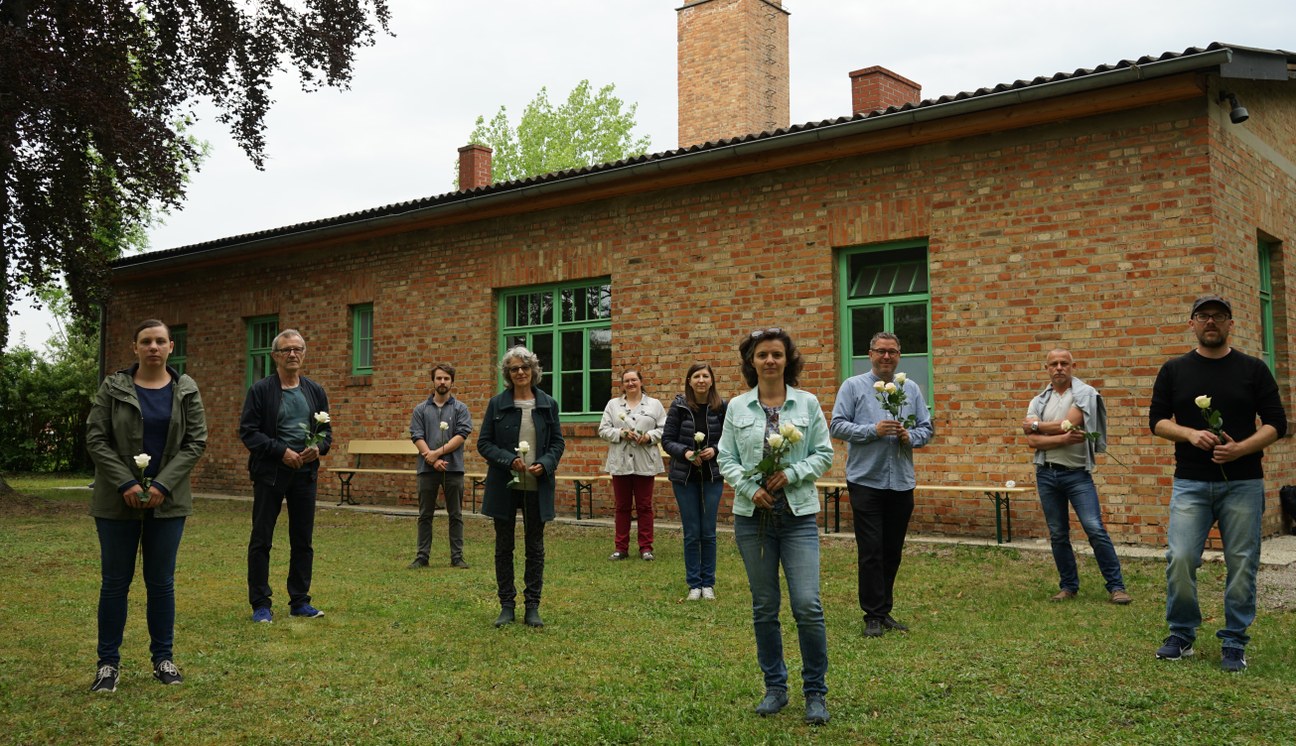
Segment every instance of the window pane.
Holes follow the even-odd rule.
[[[553,348],[553,335],[546,333],[534,333],[531,339],[531,351],[536,354],[545,373],[540,381],[535,384],[543,387],[543,381],[552,374],[554,365]]]
[[[612,334],[611,329],[605,328],[588,329],[589,364],[590,370],[611,370],[612,356]]]
[[[907,354],[928,352],[926,303],[898,305],[893,308],[894,332],[899,336],[902,351]]]
[[[611,309],[611,290],[610,285],[590,286],[587,296],[587,302],[589,306],[589,312],[587,318],[594,319],[610,319],[612,314]]]
[[[584,333],[579,331],[562,332],[562,360],[561,371],[581,371],[584,366]]]
[[[560,397],[560,413],[578,413],[584,411],[582,384],[582,376],[578,373],[563,376]]]
[[[578,306],[577,289],[568,288],[561,291],[561,320],[564,322],[571,322],[580,320],[579,314],[581,309]]]
[[[589,398],[589,410],[601,410],[612,397],[612,382],[610,369],[609,371],[592,371],[588,374]]]
[[[862,357],[867,360],[868,355],[869,343],[873,334],[884,330],[884,306],[871,306],[852,309],[851,314],[851,330],[852,334],[851,351],[851,357]]]
[[[518,346],[526,346],[526,336],[522,334],[513,334],[511,335],[507,335],[505,339],[505,344],[506,350]]]
[[[930,392],[930,356],[926,355],[903,357],[896,371],[905,373],[908,378],[916,383],[921,391],[929,408],[931,407],[933,399]]]

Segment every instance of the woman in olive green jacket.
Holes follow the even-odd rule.
[[[204,451],[207,434],[204,411],[197,384],[166,364],[174,345],[168,328],[161,321],[149,320],[138,325],[132,349],[139,362],[106,378],[100,385],[87,421],[87,449],[96,469],[90,509],[100,541],[102,578],[98,611],[98,665],[92,691],[115,691],[119,676],[121,644],[127,615],[127,599],[138,552],[142,557],[154,678],[165,684],[179,684],[183,680],[171,657],[174,634],[174,568],[186,517],[193,511],[189,474]]]

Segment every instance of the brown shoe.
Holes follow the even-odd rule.
[[[1119,605],[1125,605],[1131,603],[1133,599],[1124,589],[1119,589],[1111,592],[1109,599],[1111,603]]]
[[[1077,596],[1077,592],[1065,589],[1060,591],[1049,599],[1052,602],[1056,602],[1067,601],[1073,599]]]

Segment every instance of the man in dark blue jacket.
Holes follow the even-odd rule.
[[[254,489],[251,535],[248,548],[248,589],[253,622],[272,622],[269,556],[276,524],[282,505],[287,502],[289,525],[290,555],[287,584],[291,615],[308,618],[322,617],[324,613],[311,604],[310,590],[313,561],[312,542],[319,458],[329,452],[331,440],[327,397],[323,388],[301,374],[306,349],[304,339],[298,331],[287,328],[274,339],[271,352],[277,371],[257,382],[247,391],[240,422],[240,437],[250,452],[248,466]]]

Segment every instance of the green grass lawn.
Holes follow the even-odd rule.
[[[814,730],[802,724],[796,639],[790,611],[784,610],[785,645],[792,671],[791,706],[777,717],[761,719],[750,712],[761,695],[744,573],[731,534],[720,535],[718,602],[686,603],[679,533],[659,531],[656,562],[609,562],[611,529],[549,524],[543,630],[516,625],[494,630],[493,534],[486,520],[466,520],[466,572],[448,568],[444,515],[436,519],[432,568],[407,571],[414,544],[414,520],[321,508],[316,521],[314,600],[328,615],[313,621],[286,615],[287,520],[281,519],[271,564],[277,615],[274,625],[253,625],[246,600],[245,559],[250,503],[200,500],[186,527],[177,570],[176,660],[187,681],[166,689],[150,678],[142,579],[133,584],[120,687],[115,694],[89,694],[95,661],[98,551],[92,520],[84,514],[88,493],[53,489],[59,480],[10,480],[44,501],[0,509],[0,743],[341,744],[538,743],[759,743],[1244,744],[1296,742],[1296,616],[1263,607],[1253,629],[1249,671],[1229,676],[1218,670],[1223,566],[1207,564],[1200,577],[1206,622],[1194,661],[1156,662],[1152,653],[1164,635],[1163,563],[1126,559],[1124,568],[1134,605],[1110,606],[1091,558],[1082,560],[1082,592],[1075,603],[1049,604],[1057,580],[1049,555],[1006,548],[941,548],[910,544],[898,584],[896,613],[913,631],[864,640],[855,598],[854,544],[829,538],[823,542],[822,586],[828,627],[831,724]]]

